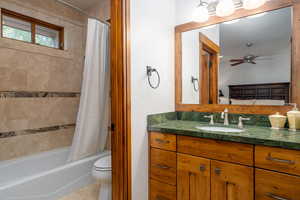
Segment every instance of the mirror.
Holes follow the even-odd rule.
[[[185,32],[182,33],[181,41],[182,55],[182,72],[181,76],[182,86],[182,104],[219,104],[242,105],[270,105],[281,106],[290,102],[291,92],[291,76],[292,44],[291,36],[292,34],[292,11],[291,7],[285,8],[250,16]]]

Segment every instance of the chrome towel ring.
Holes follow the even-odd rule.
[[[147,72],[148,82],[151,88],[156,89],[159,87],[160,83],[160,76],[157,70],[154,68],[150,66],[147,66],[146,71],[147,69]],[[151,77],[154,72],[157,76],[158,80],[158,81],[156,85],[153,85],[151,81]]]
[[[199,85],[197,89],[196,84],[200,85],[199,84],[199,82],[198,78],[196,78],[193,76],[191,76],[191,83],[192,81],[194,91],[197,92],[199,91]]]

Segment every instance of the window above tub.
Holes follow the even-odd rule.
[[[64,28],[59,26],[55,25],[33,18],[4,9],[1,9],[1,28],[2,32],[1,37],[6,38],[13,39],[38,45],[59,49],[64,49]]]

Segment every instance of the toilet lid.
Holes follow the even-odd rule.
[[[106,155],[108,156],[105,156],[101,158],[94,163],[94,167],[97,169],[110,169],[111,167],[111,155]]]

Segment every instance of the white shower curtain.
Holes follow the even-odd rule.
[[[69,161],[75,161],[91,155],[93,155],[104,150],[106,144],[108,133],[108,129],[110,118],[110,102],[109,95],[110,81],[109,58],[108,52],[109,28],[108,26],[94,19],[88,19],[88,26],[86,47],[85,62],[83,76],[81,93],[79,110],[77,118],[76,127],[70,154]]]

